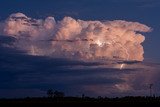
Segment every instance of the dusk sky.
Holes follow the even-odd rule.
[[[159,12],[160,8],[160,0],[11,0],[1,0],[0,3],[0,98],[26,97],[29,96],[46,96],[46,91],[50,89],[62,91],[69,96],[80,96],[83,94],[94,97],[101,96],[113,97],[120,96],[135,96],[140,95],[144,96],[149,95],[149,84],[153,84],[153,94],[160,95],[160,52],[159,48],[160,32],[160,26],[159,22],[160,16]]]

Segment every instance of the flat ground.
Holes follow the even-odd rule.
[[[114,107],[118,106],[121,107],[127,106],[125,107],[136,106],[149,106],[154,107],[159,105],[159,107],[160,107],[160,97],[141,97],[133,97],[115,98],[111,98],[113,99],[107,98],[91,98],[87,97],[83,98],[71,97],[67,97],[63,98],[33,98],[15,99],[1,99],[0,102],[0,107],[7,107],[5,106],[12,107],[58,107],[85,107],[83,106],[92,107],[103,107],[101,106],[110,107]]]

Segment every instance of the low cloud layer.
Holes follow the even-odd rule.
[[[47,17],[45,20],[41,19],[35,19],[28,17],[22,13],[16,13],[10,15],[0,27],[1,34],[13,37],[16,39],[12,46],[14,48],[26,51],[27,53],[31,55],[46,56],[50,56],[55,58],[59,57],[60,58],[65,58],[89,60],[101,59],[116,60],[124,60],[133,61],[131,60],[143,61],[144,57],[143,56],[144,52],[143,48],[142,43],[146,38],[139,32],[147,32],[151,31],[151,28],[143,24],[136,22],[130,22],[122,20],[106,21],[89,21],[77,20],[70,17],[65,17],[60,21],[55,21],[54,17]]]

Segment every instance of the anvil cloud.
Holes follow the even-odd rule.
[[[89,21],[77,20],[70,17],[65,17],[60,21],[55,21],[54,17],[47,17],[45,20],[41,19],[35,19],[28,17],[22,13],[14,13],[9,16],[1,26],[1,33],[8,36],[14,37],[16,40],[12,45],[12,47],[25,51],[29,54],[33,55],[57,57],[62,58],[81,59],[85,60],[98,59],[104,58],[110,60],[127,60],[131,61],[134,60],[141,61],[145,58],[143,56],[144,52],[143,48],[142,43],[146,38],[139,32],[147,32],[151,31],[151,28],[143,24],[136,22],[130,22],[122,20],[106,21]]]

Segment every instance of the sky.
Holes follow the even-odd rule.
[[[16,0],[12,1],[8,0],[1,0],[0,3],[0,85],[0,98],[7,98],[33,96],[46,96],[46,91],[51,88],[54,90],[64,91],[66,95],[79,96],[83,94],[90,96],[106,96],[110,97],[134,95],[140,95],[144,96],[149,95],[149,84],[153,83],[153,94],[160,95],[159,91],[160,89],[159,80],[160,52],[158,48],[160,39],[159,34],[160,30],[159,23],[160,16],[158,13],[160,9],[160,0],[46,0]]]

